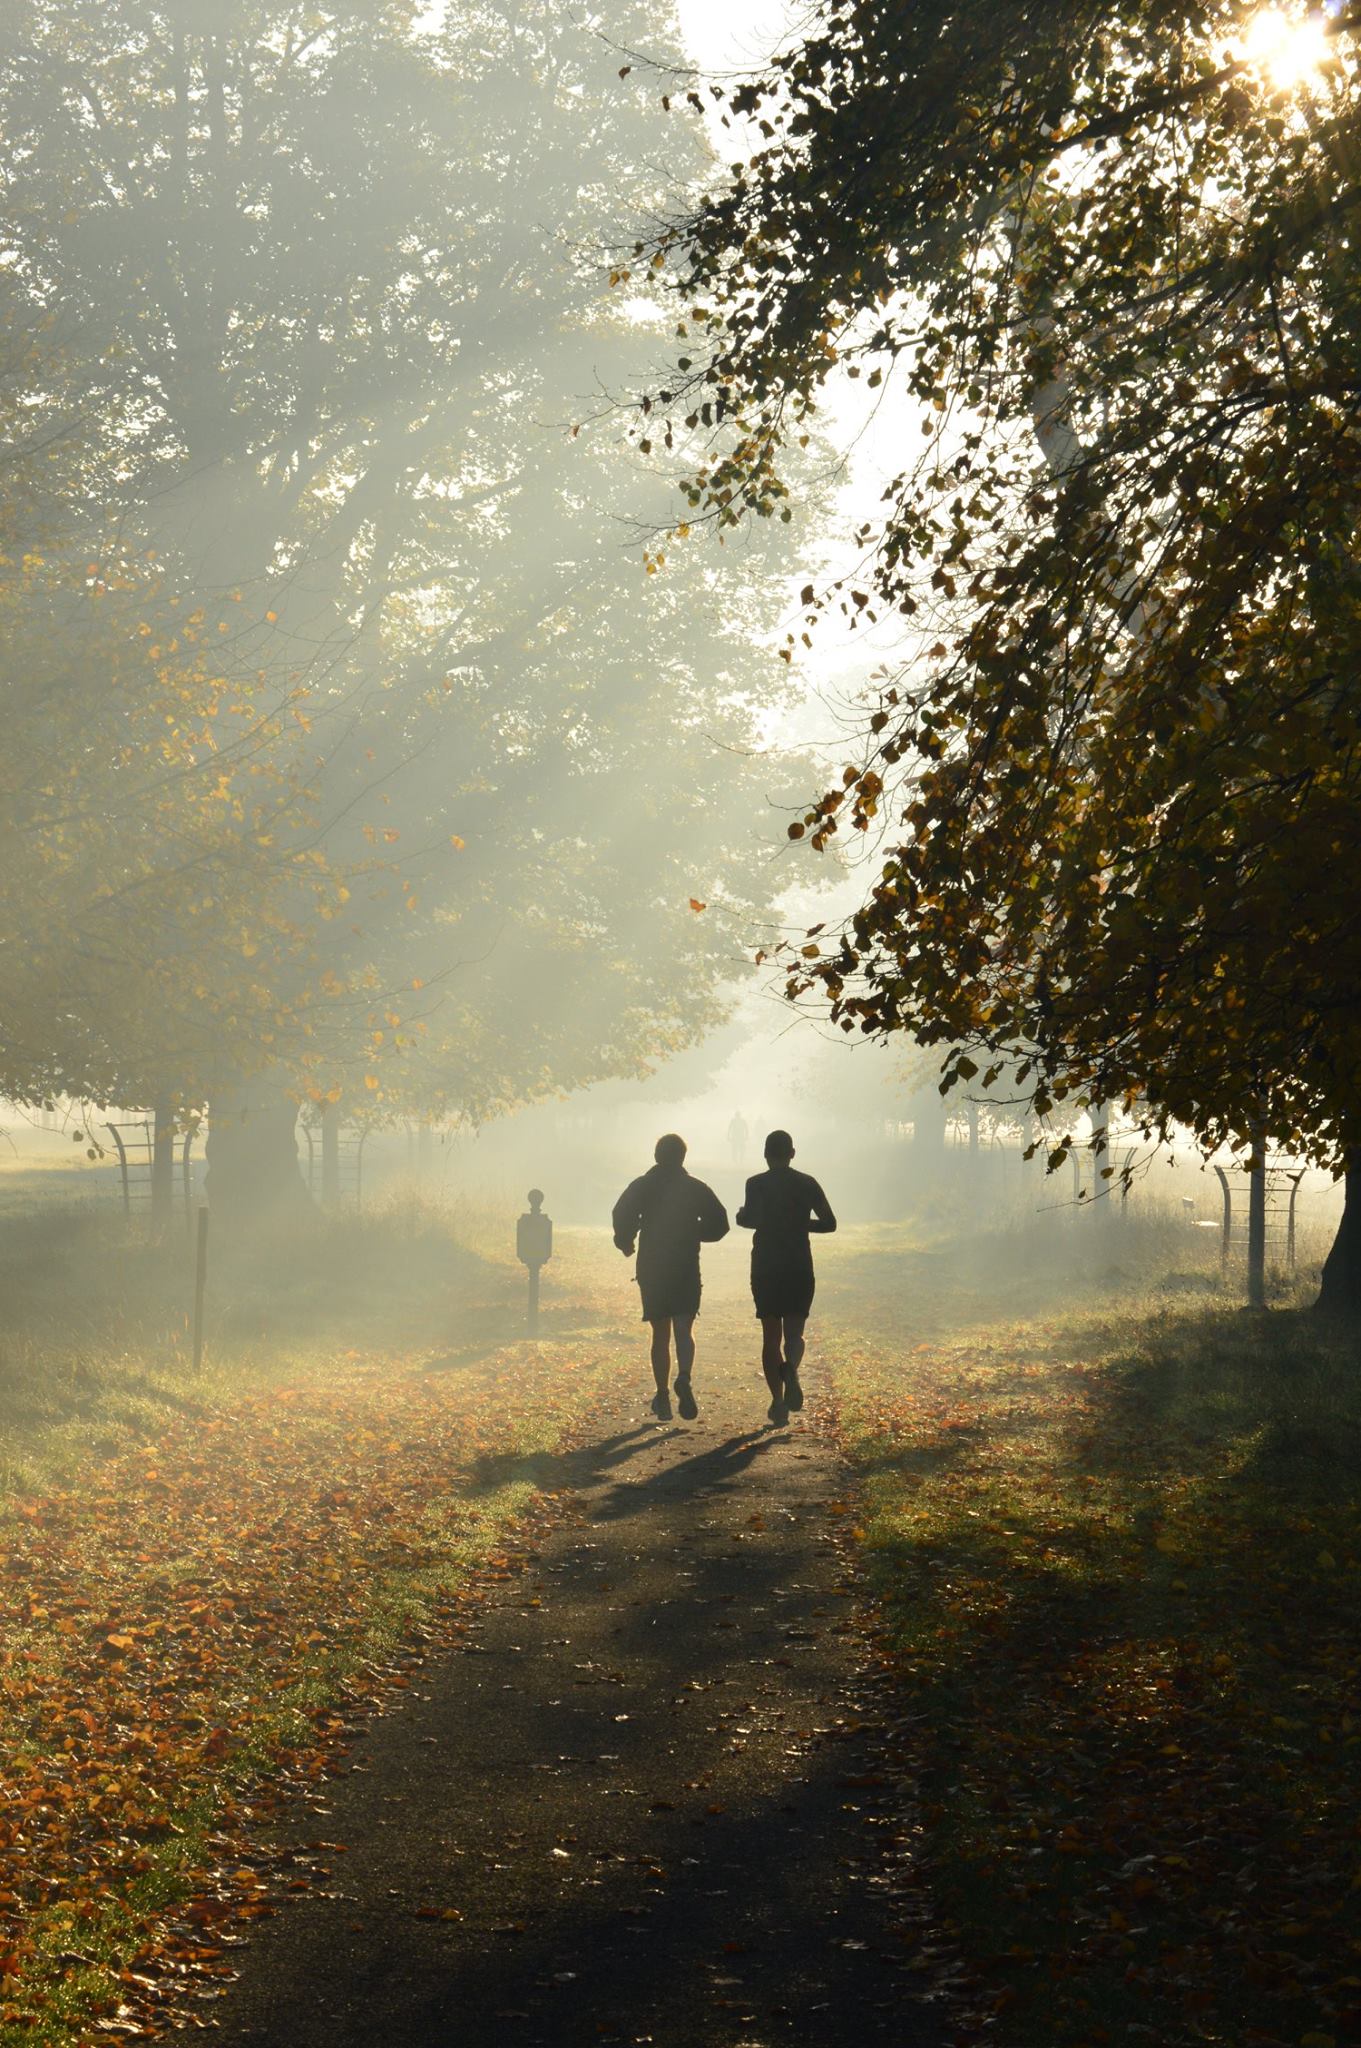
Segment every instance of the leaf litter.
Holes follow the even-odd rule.
[[[566,1448],[602,1398],[615,1352],[579,1345],[510,1346],[478,1374],[449,1375],[339,1359],[325,1384],[280,1385],[169,1425],[155,1442],[84,1473],[82,1483],[18,1505],[0,1525],[0,1701],[7,1737],[0,1763],[0,2044],[146,2036],[210,2024],[208,2004],[235,1973],[231,1952],[282,1897],[327,1888],[346,1846],[326,1837],[326,1781],[374,1713],[404,1694],[431,1648],[465,1639],[478,1598],[532,1566],[536,1532],[556,1505],[536,1479],[534,1457]],[[321,1822],[314,1839],[282,1844],[269,1838],[285,1797],[292,1826],[300,1809]],[[457,1902],[414,1902],[420,1917],[458,1919]]]

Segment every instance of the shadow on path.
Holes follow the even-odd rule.
[[[920,1961],[887,1912],[905,1837],[875,1751],[876,1692],[861,1672],[850,1603],[824,1505],[841,1477],[808,1433],[751,1427],[750,1368],[713,1372],[700,1427],[624,1423],[597,1443],[532,1466],[543,1486],[571,1490],[579,1509],[544,1541],[532,1572],[492,1595],[468,1644],[416,1675],[404,1710],[377,1726],[329,1795],[334,1811],[299,1819],[298,1835],[345,1842],[323,1890],[277,1916],[244,1953],[243,1978],[216,2008],[223,2048],[516,2048],[592,2048],[602,2042],[697,2048],[939,2048],[943,2035],[921,1993]],[[487,1461],[477,1481],[491,1485],[503,1461]]]

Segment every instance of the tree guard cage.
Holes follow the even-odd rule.
[[[1072,1195],[1074,1204],[1090,1210],[1100,1201],[1119,1197],[1119,1211],[1122,1218],[1126,1215],[1131,1173],[1137,1154],[1133,1146],[1116,1151],[1107,1141],[1107,1148],[1099,1154],[1075,1144],[1068,1153],[1072,1176]],[[1100,1177],[1106,1169],[1110,1169],[1109,1179]]]
[[[119,1168],[121,1201],[125,1219],[130,1222],[136,1213],[158,1222],[153,1209],[157,1155],[157,1126],[151,1116],[138,1119],[104,1123],[103,1128],[110,1134]],[[192,1153],[196,1132],[191,1129],[177,1136],[173,1157],[174,1169],[178,1170],[186,1229],[192,1230],[195,1161]]]
[[[1306,1168],[1265,1164],[1255,1169],[1215,1164],[1214,1170],[1220,1184],[1222,1200],[1220,1240],[1220,1268],[1224,1273],[1234,1252],[1241,1252],[1248,1260],[1249,1297],[1255,1304],[1263,1298],[1267,1254],[1274,1247],[1287,1272],[1295,1271],[1297,1199]],[[1253,1186],[1260,1186],[1261,1223],[1255,1234],[1251,1227]]]
[[[352,1207],[357,1213],[363,1207],[363,1155],[371,1127],[330,1123],[323,1119],[316,1123],[304,1122],[302,1128],[306,1146],[306,1180],[309,1193],[323,1207],[330,1209]]]

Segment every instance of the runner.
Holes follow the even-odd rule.
[[[756,1312],[762,1327],[762,1368],[772,1397],[767,1417],[776,1427],[786,1425],[790,1412],[801,1410],[804,1396],[797,1373],[805,1351],[804,1328],[816,1288],[809,1236],[836,1231],[836,1219],[817,1180],[792,1168],[795,1147],[787,1131],[770,1132],[763,1147],[768,1171],[748,1179],[744,1201],[737,1213],[737,1225],[754,1230],[751,1282]]]
[[[695,1350],[693,1326],[701,1298],[700,1243],[720,1240],[729,1231],[728,1213],[710,1188],[685,1171],[686,1142],[670,1133],[657,1141],[654,1167],[631,1183],[612,1209],[614,1243],[628,1257],[638,1247],[636,1276],[642,1299],[642,1316],[652,1327],[651,1358],[656,1386],[651,1411],[661,1420],[670,1420],[672,1412],[668,1389],[672,1334],[675,1341],[675,1388],[680,1417],[692,1421],[699,1415],[691,1381]]]

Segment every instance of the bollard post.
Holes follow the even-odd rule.
[[[528,1270],[527,1303],[527,1333],[532,1336],[537,1335],[538,1329],[540,1291],[540,1268],[532,1265]]]
[[[193,1365],[196,1372],[200,1369],[203,1355],[203,1334],[206,1281],[209,1211],[205,1204],[199,1209],[197,1225],[193,1336]]]
[[[537,1335],[539,1310],[540,1268],[552,1258],[553,1230],[551,1219],[542,1211],[544,1196],[540,1189],[531,1189],[528,1195],[529,1211],[521,1215],[517,1223],[517,1258],[528,1270],[527,1313],[527,1331],[530,1336]]]

